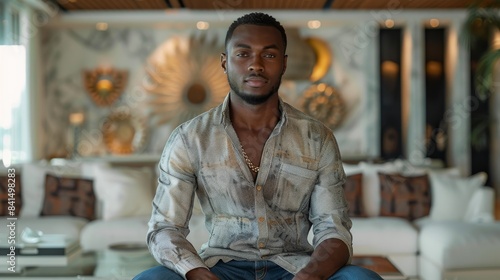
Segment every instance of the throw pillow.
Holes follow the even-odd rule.
[[[152,172],[150,168],[118,168],[104,167],[95,171],[95,189],[97,197],[102,205],[102,219],[107,220],[124,217],[142,216],[151,215],[152,208],[153,192],[151,187],[152,177]]]
[[[0,175],[0,216],[19,216],[22,204],[21,181],[21,176],[16,173],[14,177],[10,177],[6,174],[7,175]],[[13,191],[9,192],[9,184],[12,188],[13,185]],[[12,208],[14,211],[12,212]]]
[[[481,172],[466,178],[429,173],[433,198],[430,216],[431,220],[444,221],[453,221],[464,220],[466,211],[472,196],[475,191],[485,184],[487,177],[486,173]]]
[[[41,161],[39,162],[29,163],[23,164],[22,169],[21,177],[23,184],[22,190],[23,206],[20,213],[20,217],[38,217],[42,210],[44,202],[44,185],[46,174],[50,173],[57,176],[74,177],[80,177],[80,172],[78,163],[69,163],[63,166],[56,166],[50,165],[50,163],[46,161]]]
[[[363,196],[362,195],[362,173],[358,174],[354,174],[346,177],[346,181],[344,185],[344,192],[349,208],[349,213],[348,211],[350,217],[366,217],[362,201]]]
[[[391,216],[403,218],[412,221],[418,218],[424,217],[429,215],[431,204],[431,193],[429,181],[427,175],[411,176],[405,176],[398,174],[389,174],[379,173],[378,175],[381,187],[381,199],[380,216]]]
[[[358,165],[361,167],[363,174],[363,196],[364,210],[366,211],[366,215],[370,217],[379,216],[380,212],[380,185],[378,177],[378,172],[389,173],[394,173],[394,174],[399,172],[398,166],[391,162],[378,164],[372,163],[362,162]]]
[[[81,217],[91,220],[95,219],[95,198],[93,188],[93,181],[89,179],[76,178],[60,177],[49,174],[47,174],[45,181],[45,193],[43,206],[41,215],[44,216],[61,215]]]

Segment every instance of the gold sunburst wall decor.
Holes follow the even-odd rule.
[[[345,111],[343,99],[340,94],[335,88],[324,83],[312,84],[305,92],[302,98],[300,107],[302,111],[310,115],[323,122],[324,124],[333,129],[339,126],[343,119]]]
[[[177,125],[220,104],[229,91],[227,79],[220,65],[220,54],[223,50],[223,46],[218,43],[216,37],[210,38],[206,36],[190,36],[171,38],[163,44],[149,57],[146,69],[147,78],[142,85],[149,96],[148,105],[150,109],[149,113],[153,123],[159,125],[170,123]]]
[[[107,151],[113,154],[129,154],[138,152],[143,148],[146,142],[147,132],[147,127],[145,121],[138,116],[131,113],[126,110],[115,110],[107,116],[102,126],[103,138]]]
[[[92,70],[84,70],[83,73],[84,84],[87,91],[94,103],[99,106],[103,107],[112,105],[121,95],[127,83],[128,77],[128,72],[125,70],[120,70],[107,67],[103,67]]]
[[[315,56],[315,63],[311,74],[309,78],[312,82],[316,82],[323,78],[329,70],[332,62],[333,56],[329,46],[327,42],[319,38],[315,37],[311,37],[304,39],[312,48],[314,52]]]

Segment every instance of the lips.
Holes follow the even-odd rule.
[[[248,86],[253,87],[261,87],[266,84],[268,80],[266,78],[259,76],[252,76],[246,79],[245,78],[245,82]]]

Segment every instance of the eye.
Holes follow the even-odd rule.
[[[268,53],[263,56],[266,58],[275,58],[276,56],[277,55],[270,53]]]
[[[238,57],[246,57],[249,55],[245,52],[237,52],[236,55]]]

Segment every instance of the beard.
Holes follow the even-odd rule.
[[[281,77],[278,81],[271,89],[267,94],[261,96],[257,96],[241,91],[240,90],[235,82],[232,80],[228,74],[228,82],[231,90],[245,102],[252,105],[257,105],[265,103],[268,99],[276,93],[277,94],[279,87],[281,83]]]

